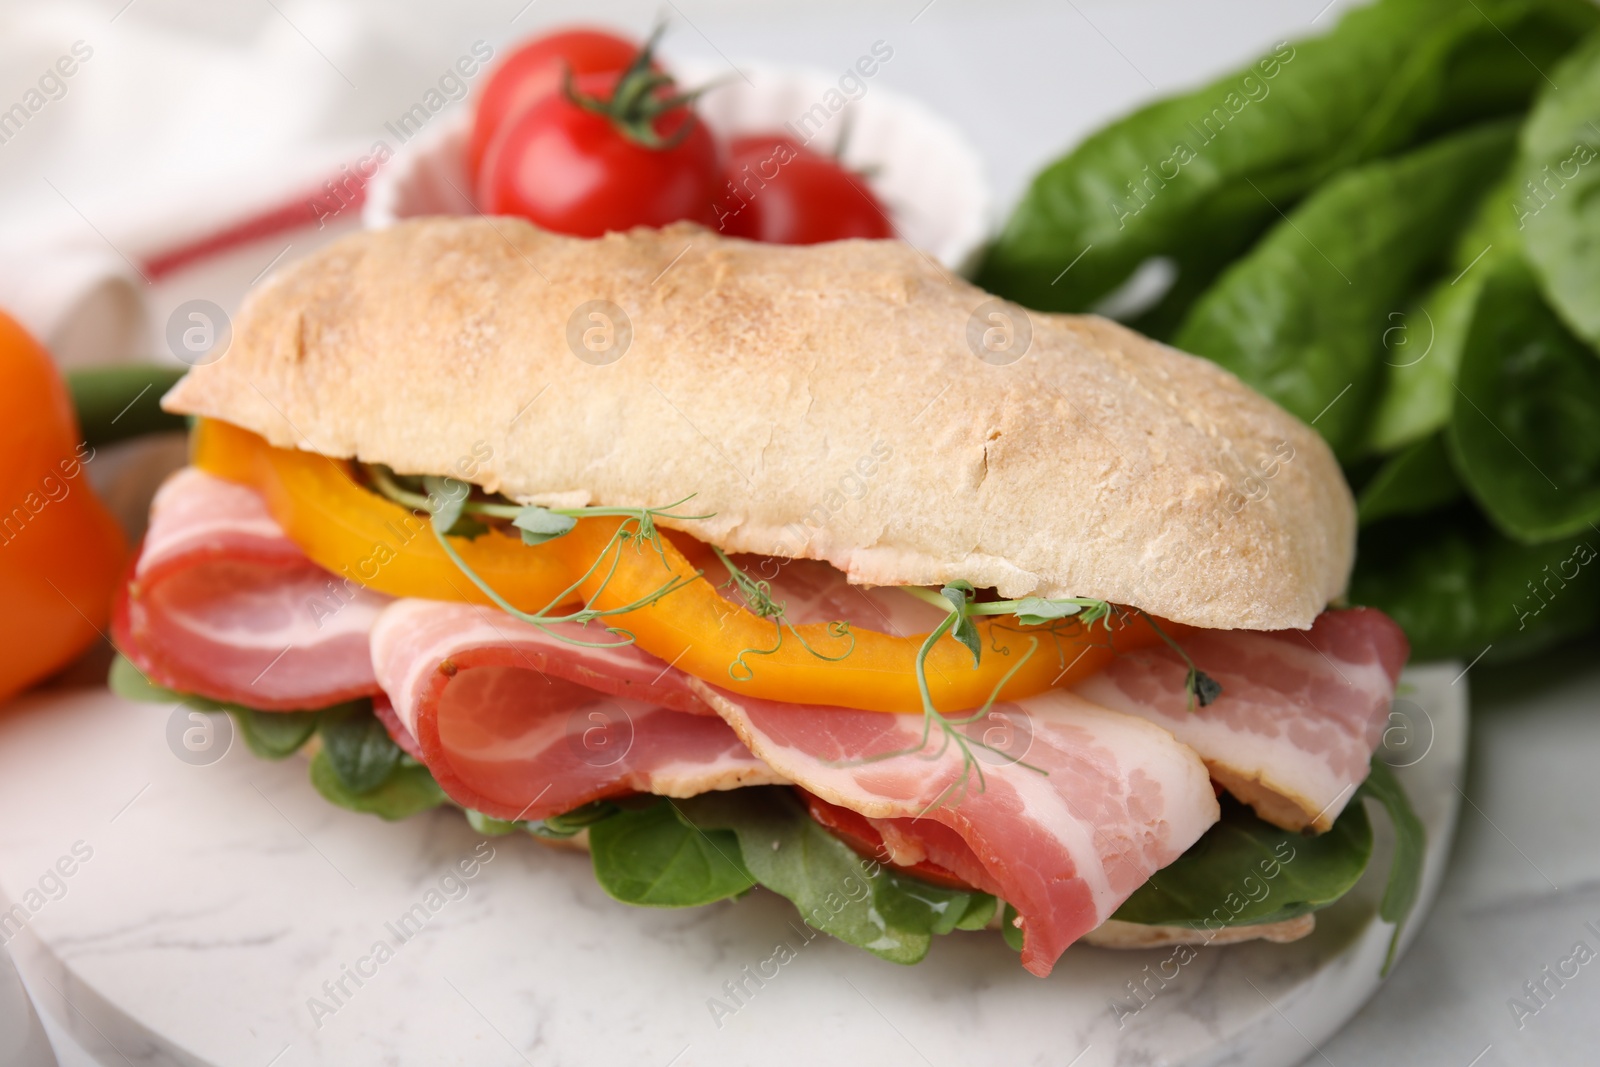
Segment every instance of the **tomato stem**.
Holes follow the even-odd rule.
[[[698,119],[690,106],[711,84],[686,92],[674,92],[677,83],[671,76],[653,68],[655,49],[666,28],[665,22],[657,26],[627,69],[620,75],[609,99],[578,91],[570,66],[564,69],[563,91],[568,100],[578,107],[608,119],[621,136],[639,146],[658,151],[668,151],[678,146],[688,137]],[[670,136],[664,137],[656,130],[657,119],[681,108],[686,112],[684,120]]]

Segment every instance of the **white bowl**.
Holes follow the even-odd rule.
[[[850,132],[842,160],[852,168],[866,173],[869,186],[885,206],[897,234],[955,271],[967,269],[987,234],[991,199],[979,156],[955,127],[915,100],[863,78],[867,90],[837,112],[828,112],[829,100],[839,100],[839,74],[814,69],[740,63],[748,82],[725,69],[678,63],[674,69],[682,84],[691,86],[725,78],[699,100],[698,111],[718,139],[778,130],[810,113],[814,119],[801,128],[814,137],[813,146],[831,153],[848,118]],[[369,182],[362,218],[366,228],[384,228],[403,218],[431,215],[477,215],[464,165],[464,150],[472,115],[465,107],[427,126],[412,140],[403,145]],[[829,118],[818,123],[817,105]]]

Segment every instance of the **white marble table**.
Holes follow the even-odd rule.
[[[223,736],[199,756],[172,740],[191,724],[185,707],[128,703],[99,688],[29,696],[0,718],[0,810],[29,813],[0,827],[0,902],[21,904],[26,923],[10,944],[43,1012],[104,1063],[341,1067],[351,1063],[635,1063],[808,1065],[856,1055],[887,1063],[1076,1063],[1083,1067],[1238,1064],[1287,1067],[1330,1035],[1374,990],[1390,930],[1372,918],[1385,869],[1383,838],[1368,877],[1301,942],[1198,949],[1141,1009],[1124,987],[1174,953],[1072,949],[1048,981],[1030,977],[993,932],[944,937],[921,966],[901,968],[824,938],[800,942],[791,905],[770,894],[684,912],[624,908],[598,890],[584,855],[544,848],[522,834],[486,840],[450,809],[393,825],[328,806],[308,784],[304,759],[265,763]],[[1410,671],[1408,705],[1429,739],[1400,774],[1432,836],[1419,914],[1437,887],[1446,860],[1465,735],[1464,687],[1450,685],[1451,667]],[[798,955],[764,983],[745,974],[785,938]],[[712,997],[737,1010],[713,1014]],[[726,984],[744,982],[741,1004]]]

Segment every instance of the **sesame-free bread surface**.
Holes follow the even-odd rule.
[[[855,241],[796,248],[742,242],[686,225],[585,240],[549,234],[514,219],[435,219],[349,236],[280,271],[249,296],[224,357],[191,371],[162,401],[167,410],[229,421],[278,445],[384,464],[407,474],[456,474],[517,499],[551,504],[662,505],[695,494],[686,511],[715,517],[676,525],[729,551],[825,559],[858,583],[935,585],[959,578],[1008,596],[1084,596],[1135,606],[1174,621],[1212,628],[1304,628],[1344,588],[1354,551],[1354,506],[1335,460],[1316,433],[1221,369],[1098,317],[1027,313],[994,300],[898,241]]]

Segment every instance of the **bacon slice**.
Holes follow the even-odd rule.
[[[844,621],[856,628],[902,636],[928,632],[942,622],[947,612],[895,587],[872,587],[850,584],[845,574],[829,564],[816,560],[737,555],[733,561],[753,580],[769,584],[771,600],[785,609],[785,619],[792,624]],[[726,588],[727,571],[713,554],[695,558],[695,565],[706,571],[706,579],[716,585],[723,596],[738,604],[744,603],[733,590]]]
[[[570,644],[500,611],[472,605],[403,598],[386,608],[372,632],[372,660],[401,725],[418,741],[422,758],[446,792],[461,804],[501,819],[540,819],[597,799],[634,792],[682,797],[715,790],[786,782],[748,751],[731,729],[688,689],[684,675],[632,645],[593,649]],[[553,628],[568,637],[591,642],[614,641],[602,627],[563,624]]]
[[[1383,613],[1369,608],[1325,611],[1309,631],[1273,632],[1186,630],[1179,642],[1195,663],[1223,686],[1222,695],[1207,707],[1192,706],[1184,688],[1187,668],[1173,649],[1160,645],[1126,653],[1074,690],[1089,701],[1160,724],[1201,755],[1217,781],[1268,821],[1285,828],[1327,830],[1365,777],[1382,732],[1409,647],[1401,629]]]
[[[1013,904],[1023,920],[1025,968],[1045,976],[1067,946],[1107,918],[1137,887],[1193,844],[1220,815],[1206,770],[1197,756],[1163,729],[1059,691],[992,708],[989,718],[969,727],[974,737],[999,729],[1009,740],[1000,754],[981,749],[985,784],[951,792],[962,775],[962,759],[954,744],[939,754],[937,734],[920,752],[922,718],[747,699],[691,679],[689,684],[722,715],[754,753],[779,773],[825,801],[867,817],[897,865],[928,863]]]
[[[280,530],[256,492],[187,467],[166,480],[154,499],[148,532],[131,580],[119,599],[113,622],[118,647],[155,681],[168,687],[262,710],[291,710],[322,707],[379,692],[368,651],[368,632],[389,599],[336,576],[311,562]]]

